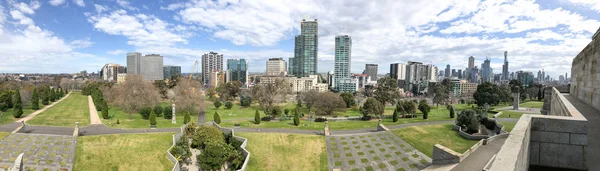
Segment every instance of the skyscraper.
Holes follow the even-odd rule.
[[[141,61],[140,66],[141,75],[143,76],[144,80],[163,80],[163,57],[158,54],[148,54],[143,57],[141,57]]]
[[[378,65],[379,64],[366,64],[365,67],[365,73],[371,78],[370,81],[377,81]]]
[[[541,82],[543,82],[544,78],[543,74],[542,76],[542,72],[540,69],[537,74],[537,80]]]
[[[347,35],[342,35],[344,36],[336,36],[335,39],[335,51],[334,82],[335,80],[334,87],[337,87],[336,88],[340,87],[339,82],[343,79],[348,78],[349,80],[350,76],[351,60],[351,50],[352,42],[351,37]]]
[[[475,66],[474,65],[474,57],[472,56],[471,55],[468,59],[468,66],[466,70],[466,79],[470,82],[476,82],[476,78],[472,77],[475,75],[472,73],[472,69],[473,70]]]
[[[181,76],[181,66],[179,66],[165,65],[163,68],[163,79],[167,79],[168,78],[169,80],[173,80],[175,76]]]
[[[459,69],[457,72],[457,76],[459,79],[463,79],[463,73],[462,69]]]
[[[490,65],[491,65],[490,62],[491,62],[490,59],[486,59],[482,65],[482,74],[481,79],[482,77],[482,82],[492,82],[493,80],[493,71]]]
[[[141,65],[140,67],[141,61],[141,53],[135,52],[130,52],[132,53],[127,53],[127,74],[141,74],[141,69],[140,71]]]
[[[445,76],[446,78],[450,77],[452,73],[451,74],[451,69],[449,63],[446,67],[445,72]]]
[[[456,69],[452,69],[451,74],[452,72],[451,77],[457,77]]]
[[[291,58],[288,59],[288,67],[287,65],[288,69],[287,72],[288,76],[295,76],[296,70],[296,58],[291,57]]]
[[[502,80],[509,80],[508,66],[507,55],[507,51],[504,51],[504,62],[502,70]]]
[[[227,75],[228,80],[226,81],[240,81],[243,85],[247,85],[247,77],[248,67],[247,63],[245,59],[228,59],[227,62],[227,70],[229,75]]]
[[[474,64],[474,57],[472,56],[470,56],[468,60],[468,69],[471,69],[475,67]]]
[[[308,21],[307,19],[303,19],[301,23],[301,34],[295,37],[295,42],[294,55],[295,61],[293,62],[294,66],[294,71],[293,75],[297,77],[307,77],[310,75],[314,75],[317,73],[318,59],[318,54],[317,56],[318,48],[318,23],[316,19],[313,21]]]
[[[406,64],[396,63],[392,63],[394,64],[390,64],[390,77],[397,80],[405,80],[406,78]]]
[[[202,73],[203,77],[202,78],[204,83],[208,85],[210,77],[211,72],[216,71],[223,71],[223,54],[219,54],[215,52],[209,52],[209,53],[202,55]]]
[[[266,65],[266,73],[264,73],[268,76],[285,76],[287,68],[285,60],[282,58],[271,58],[267,60]]]

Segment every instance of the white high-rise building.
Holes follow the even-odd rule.
[[[398,63],[392,63],[394,64],[390,64],[390,77],[397,80],[405,80],[406,78],[406,64]]]
[[[287,68],[286,61],[282,58],[271,58],[267,60],[266,65],[266,71],[265,75],[270,76],[283,76],[287,75]]]
[[[210,77],[211,72],[217,71],[223,71],[223,54],[219,54],[215,52],[209,52],[209,53],[202,55],[202,72],[203,76],[202,78],[204,83],[207,84],[209,83]]]
[[[136,52],[127,53],[127,74],[135,74],[140,75],[146,80],[163,80],[163,57],[158,54],[149,54],[142,57],[140,53]]]
[[[351,58],[351,53],[352,41],[350,36],[346,35],[336,36],[335,41],[335,55],[334,78],[334,83],[333,87],[337,90],[341,92],[356,92],[357,88],[358,81],[354,79],[350,78]]]
[[[132,53],[127,53],[127,74],[141,74],[141,65],[140,67],[141,59],[141,53],[135,52],[130,52]]]

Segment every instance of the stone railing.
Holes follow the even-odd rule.
[[[167,156],[170,161],[174,163],[174,165],[172,169],[170,170],[175,171],[180,171],[181,168],[180,165],[179,161],[170,153],[171,149],[176,145],[176,143],[181,137],[184,133],[185,127],[187,125],[182,125],[184,126],[180,127],[180,132],[176,134],[173,135],[173,143],[171,147],[167,150]]]
[[[530,115],[526,114],[521,117],[511,132],[495,159],[490,170],[499,171],[528,170],[529,166],[533,165],[549,167],[587,170],[585,152],[584,150],[587,145],[587,121],[579,111],[557,90],[553,88],[550,112],[546,115]]]
[[[248,161],[249,163],[250,154],[245,147],[247,146],[248,141],[246,138],[235,136],[234,130],[229,128],[224,128],[222,127],[218,124],[213,121],[213,125],[223,132],[223,133],[230,134],[237,140],[243,142],[240,146],[242,149],[242,154],[245,158],[244,162],[241,168],[236,171],[245,171],[247,167]]]
[[[468,150],[461,154],[450,149],[444,146],[439,144],[435,144],[433,148],[432,160],[432,164],[435,165],[451,164],[455,163],[459,163],[462,161],[475,151],[481,146],[483,145],[484,140],[480,140],[479,142],[475,144],[470,148]]]
[[[489,137],[489,135],[474,135],[464,132],[460,126],[452,124],[452,129],[457,131],[459,134],[460,135],[465,138],[471,140],[479,140],[484,139]]]

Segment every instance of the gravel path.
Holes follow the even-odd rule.
[[[93,102],[93,100],[91,96],[88,96],[88,102],[90,117],[90,123],[93,124],[102,124],[102,123],[101,119],[100,119],[96,108]]]

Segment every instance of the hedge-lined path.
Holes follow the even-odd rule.
[[[37,115],[45,111],[45,110],[50,108],[59,103],[65,99],[70,95],[72,91],[60,99],[51,104],[47,105],[43,108],[36,111],[28,115],[27,116],[16,121],[14,121],[19,123],[21,122],[25,122],[30,120],[36,116]]]
[[[91,96],[88,96],[88,102],[90,117],[90,122],[92,125],[97,124],[102,124],[102,122],[99,116],[96,108],[93,102],[93,100]]]

